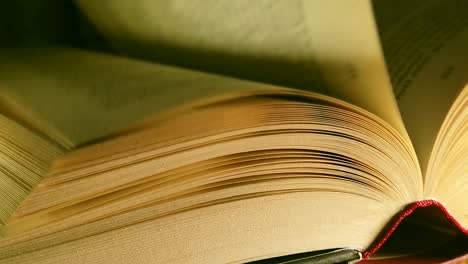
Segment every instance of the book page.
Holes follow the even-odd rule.
[[[167,1],[139,0],[130,2],[123,0],[102,1],[76,1],[83,12],[107,38],[118,52],[139,58],[228,75],[261,82],[267,82],[285,86],[305,88],[325,93],[326,89],[320,82],[319,72],[310,52],[310,42],[302,1],[294,0],[288,1],[266,0],[253,1],[247,0],[189,0]]]
[[[193,71],[95,53],[62,48],[43,48],[37,49],[4,50],[0,67],[0,95],[1,105],[8,107],[31,126],[39,130],[64,146],[70,148],[126,128],[152,114],[167,111],[177,106],[191,103],[198,100],[220,97],[257,90],[277,90],[281,88]]]
[[[46,174],[50,164],[59,156],[63,154],[63,150],[57,145],[51,142],[47,139],[20,125],[6,116],[0,110],[0,229],[5,224],[25,197],[30,194],[32,190],[43,178]]]
[[[451,105],[468,80],[468,11],[468,1],[452,1],[432,0],[430,1],[375,1],[374,5],[388,68],[402,116],[420,160],[422,170],[425,171],[435,139],[443,121]]]
[[[314,52],[323,78],[328,85],[331,94],[357,105],[379,116],[388,122],[404,136],[407,135],[395,101],[380,44],[378,34],[370,1],[304,1],[312,43],[311,48]]]
[[[275,0],[250,1],[246,0],[230,1],[187,0],[166,2],[147,0],[133,1],[130,9],[127,1],[77,1],[82,10],[105,36],[111,41],[118,51],[145,59],[158,61],[270,83],[325,93],[355,104],[379,116],[391,124],[402,134],[406,134],[391,88],[380,46],[370,1],[332,1],[298,0],[279,1]]]

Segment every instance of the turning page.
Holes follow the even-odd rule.
[[[146,59],[158,61],[270,83],[325,93],[357,105],[377,115],[387,121],[403,135],[406,135],[392,91],[380,45],[370,1],[330,1],[302,0],[280,1],[273,0],[251,1],[225,1],[188,0],[166,2],[141,0],[132,3],[132,8],[128,8],[127,1],[78,1],[79,6],[96,26],[120,52]]]
[[[1,104],[15,112],[45,134],[70,148],[124,129],[153,114],[169,111],[180,105],[188,104],[208,98],[212,100],[216,98],[257,90],[277,90],[281,88],[193,71],[90,52],[63,48],[48,48],[8,50],[8,54],[2,54],[2,63],[0,67],[0,78]]]
[[[388,68],[401,114],[418,156],[424,176],[436,137],[449,110],[459,93],[468,82],[468,11],[468,2],[461,0],[450,1],[432,0],[428,1],[374,1],[374,5]]]

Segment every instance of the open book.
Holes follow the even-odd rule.
[[[468,252],[468,21],[466,1],[375,2],[363,1],[183,1],[179,2],[137,1],[132,9],[123,1],[76,1],[80,8],[117,51],[133,58],[64,47],[4,48],[0,52],[0,263],[241,263],[312,251],[346,248],[359,253],[342,250],[349,259],[426,259],[428,263],[461,257]]]

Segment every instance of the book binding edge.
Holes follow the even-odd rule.
[[[468,236],[468,228],[461,225],[462,224],[455,219],[453,215],[449,212],[445,206],[436,200],[432,199],[425,200],[417,201],[407,206],[400,214],[393,223],[387,230],[383,236],[367,250],[363,252],[362,257],[364,260],[368,259],[380,249],[396,230],[402,221],[412,214],[416,209],[425,207],[434,206],[438,208],[449,221],[463,233]]]

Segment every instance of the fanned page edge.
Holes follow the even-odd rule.
[[[456,220],[454,216],[450,213],[444,205],[438,201],[433,199],[423,200],[417,201],[409,205],[398,215],[394,221],[381,237],[367,250],[362,253],[363,260],[367,260],[379,250],[387,241],[397,229],[404,220],[411,215],[412,215],[415,210],[420,208],[424,208],[432,206],[438,208],[445,218],[455,227],[464,234],[468,236],[468,227],[464,227],[461,223]]]

